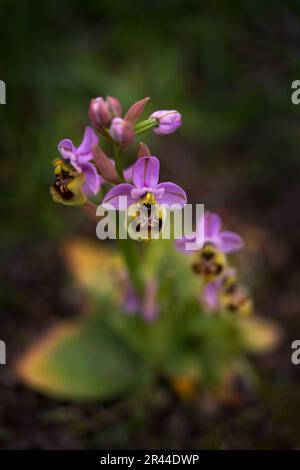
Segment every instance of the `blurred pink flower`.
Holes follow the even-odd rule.
[[[215,246],[219,250],[224,253],[227,253],[240,250],[244,245],[242,237],[236,233],[229,231],[221,231],[221,219],[219,215],[215,213],[206,212],[204,216],[204,221],[201,220],[197,222],[196,232],[193,237],[189,238],[184,236],[182,239],[176,241],[176,248],[180,251],[189,254],[193,252],[186,249],[186,244],[195,242],[196,240],[201,238],[199,233],[202,229],[202,222],[204,222],[204,245],[209,243]]]

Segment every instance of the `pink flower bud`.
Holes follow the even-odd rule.
[[[142,114],[144,110],[145,107],[150,99],[149,97],[145,97],[145,98],[140,100],[132,105],[127,112],[124,117],[125,120],[134,126]]]
[[[138,145],[137,158],[141,158],[147,156],[151,156],[151,152],[148,146],[142,142],[141,141]]]
[[[155,133],[159,135],[163,135],[170,134],[176,131],[178,127],[182,125],[181,115],[178,111],[174,110],[160,110],[151,114],[150,119],[157,119],[158,126],[153,129]]]
[[[133,128],[131,124],[123,119],[118,117],[117,117],[112,120],[112,122],[109,133],[114,140],[120,144],[120,146],[124,148],[129,146],[131,144],[135,137],[135,133]]]
[[[120,101],[113,97],[107,97],[106,101],[102,97],[98,97],[91,100],[89,110],[90,121],[95,129],[101,130],[110,126],[112,119],[116,116],[120,116],[122,111]]]
[[[117,117],[121,116],[122,112],[122,109],[120,101],[116,98],[109,96],[108,96],[106,101],[109,105],[110,110],[113,117]]]

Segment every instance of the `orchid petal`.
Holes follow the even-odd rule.
[[[105,208],[109,208],[109,206],[113,206],[116,209],[120,210],[120,197],[127,197],[127,207],[137,202],[131,197],[131,190],[135,188],[130,184],[126,183],[122,183],[120,184],[115,186],[107,192],[102,202],[103,207]]]
[[[227,253],[240,250],[244,245],[243,239],[237,234],[233,232],[227,231],[225,231],[220,233],[218,246],[220,250],[224,253]]]
[[[125,180],[125,181],[130,182],[132,181],[132,176],[134,164],[132,165],[127,168],[123,170],[123,176]]]
[[[157,185],[153,192],[156,196],[157,202],[161,204],[165,204],[170,206],[173,204],[177,204],[184,208],[187,201],[187,197],[185,191],[179,186],[173,183],[169,182],[165,182]],[[163,189],[164,191],[160,196],[159,193]]]
[[[215,281],[216,282],[211,282],[206,285],[203,290],[203,299],[208,309],[213,311],[217,309],[219,304],[218,297],[218,293],[219,283]]]
[[[99,192],[101,184],[105,181],[102,177],[100,177],[95,167],[92,163],[86,163],[81,166],[81,168],[83,173],[85,174],[86,178],[85,183],[83,186],[83,191],[87,196],[95,195]]]
[[[206,212],[204,216],[204,230],[205,238],[213,238],[217,236],[220,231],[221,227],[221,220],[219,215],[215,213],[207,212]]]
[[[145,187],[152,188],[156,186],[158,182],[160,165],[159,160],[155,157],[151,156],[149,157],[145,157],[138,159],[134,165],[132,175],[132,180],[135,187],[139,189]]]
[[[58,145],[58,149],[63,158],[72,162],[72,160],[76,160],[76,156],[75,155],[76,149],[73,144],[73,142],[69,139],[64,139],[60,141]]]
[[[131,197],[135,200],[139,199],[147,193],[147,189],[146,187],[138,189],[134,188],[131,191]]]
[[[187,246],[188,243],[195,243],[196,241],[196,235],[194,235],[189,238],[185,236],[184,237],[180,239],[175,241],[175,247],[177,251],[183,253],[187,254],[191,254],[196,253],[194,252],[199,250],[187,250],[186,246]]]
[[[90,127],[86,127],[84,135],[82,142],[76,151],[76,154],[78,158],[78,163],[81,164],[86,162],[92,159],[93,157],[92,148],[93,146],[98,144],[99,140],[98,136],[97,135],[94,130]]]

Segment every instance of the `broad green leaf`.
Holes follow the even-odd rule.
[[[81,401],[98,399],[107,400],[126,394],[148,383],[149,377],[149,371],[144,368],[139,359],[112,330],[97,318],[92,317],[80,321],[65,323],[53,329],[39,342],[29,350],[17,365],[18,374],[24,382],[39,391],[55,397]]]

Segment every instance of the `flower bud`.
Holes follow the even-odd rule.
[[[98,97],[91,100],[89,110],[90,121],[95,129],[101,130],[110,126],[112,119],[116,116],[120,116],[122,111],[120,101],[113,97],[107,97],[106,101],[102,97]]]
[[[141,158],[147,156],[151,156],[151,154],[150,150],[148,146],[142,142],[141,141],[138,145],[137,158]]]
[[[135,133],[133,128],[131,124],[123,119],[118,117],[117,117],[112,120],[112,122],[109,133],[114,140],[120,144],[120,146],[124,148],[129,146],[131,144],[135,137]]]
[[[116,170],[115,165],[113,161],[109,159],[100,146],[94,146],[93,151],[93,155],[96,167],[99,171],[100,175],[107,181],[112,183],[117,184],[121,183],[121,180]]]
[[[132,105],[127,112],[124,117],[124,119],[132,125],[134,126],[142,114],[145,108],[145,107],[150,99],[149,97],[145,97]]]
[[[174,110],[161,110],[155,112],[151,114],[150,119],[157,119],[158,126],[153,129],[156,134],[161,135],[165,135],[170,134],[176,131],[178,127],[182,125],[181,115],[178,111]]]
[[[122,112],[122,109],[120,101],[116,98],[109,96],[108,96],[106,101],[107,101],[110,110],[113,117],[117,117],[121,116]]]

